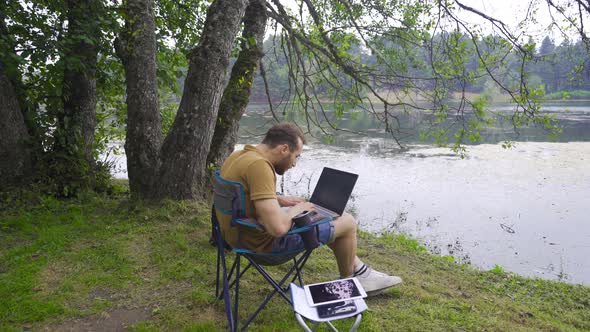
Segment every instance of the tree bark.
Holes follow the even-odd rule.
[[[5,73],[3,64],[0,61],[0,189],[4,188],[9,185],[15,185],[24,183],[32,173],[31,152],[29,146],[30,139],[13,85]]]
[[[212,3],[207,12],[205,27],[201,37],[200,44],[190,53],[190,64],[179,109],[173,125],[161,148],[162,163],[160,171],[158,191],[155,196],[185,199],[201,197],[206,197],[209,186],[209,176],[206,166],[206,161],[210,146],[220,102],[225,74],[229,65],[229,60],[234,41],[240,27],[248,0],[217,0]]]
[[[223,93],[210,150],[207,159],[207,166],[213,165],[220,166],[233,150],[238,138],[239,121],[247,107],[251,93],[253,81],[261,59],[263,55],[263,44],[267,17],[265,7],[265,0],[251,0],[245,12],[242,48],[232,69],[230,80]]]
[[[16,54],[14,50],[14,41],[5,23],[4,9],[6,4],[0,1],[0,190],[10,185],[20,185],[28,182],[32,173],[32,154],[30,142],[31,138],[28,132],[21,106],[21,102],[17,93],[17,84],[21,83]]]
[[[67,0],[67,9],[68,29],[63,45],[64,76],[63,83],[63,112],[58,113],[58,119],[54,149],[55,155],[60,166],[55,169],[60,188],[66,188],[70,187],[76,188],[88,186],[89,174],[93,172],[94,158],[94,134],[96,123],[96,105],[97,101],[96,72],[98,49],[100,34],[99,22],[100,0]],[[69,188],[65,190],[62,194],[68,195]]]
[[[127,159],[127,168],[131,193],[140,197],[148,197],[153,196],[155,179],[159,165],[159,150],[161,146],[161,117],[159,109],[158,89],[156,71],[156,44],[154,6],[154,0],[127,0],[126,5],[127,15],[125,32],[115,44],[118,56],[122,59],[126,71],[127,115],[127,130],[125,148]]]
[[[27,89],[23,83],[22,76],[19,66],[20,56],[15,52],[16,46],[15,35],[14,31],[10,31],[6,25],[6,4],[5,0],[0,0],[0,62],[3,63],[5,72],[4,73],[10,81],[18,100],[20,109],[23,115],[28,134],[30,137],[30,144],[32,163],[34,166],[37,152],[42,150],[39,129],[35,121],[36,112],[39,106],[27,97]]]

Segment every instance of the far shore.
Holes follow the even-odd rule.
[[[425,98],[421,97],[416,94],[408,97],[407,100],[402,100],[395,98],[390,98],[386,99],[389,103],[394,104],[404,102],[417,105],[426,104],[430,101]],[[454,93],[451,98],[446,101],[452,104],[461,102],[462,98],[473,101],[482,96],[484,94],[472,93],[467,93],[463,94],[459,93]],[[590,98],[581,98],[571,97],[566,99],[562,98],[551,98],[543,99],[542,103],[558,103],[562,102],[567,103],[573,102],[578,103],[590,103]],[[507,94],[495,94],[495,95],[487,97],[493,99],[490,103],[492,105],[512,103],[511,100],[511,96]],[[382,104],[382,100],[374,96],[369,96],[367,101],[365,99],[365,104],[373,103],[376,106]],[[333,100],[325,98],[318,99],[326,106],[328,110],[330,109],[329,105],[334,104]],[[268,100],[252,100],[249,105],[264,105],[268,104]],[[277,100],[273,100],[273,105],[280,105],[290,104],[293,102],[289,102]]]

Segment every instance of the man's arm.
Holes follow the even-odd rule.
[[[283,207],[287,207],[294,206],[300,203],[304,202],[306,201],[302,198],[294,196],[279,196],[281,195],[277,196],[277,199],[279,206]]]
[[[254,205],[257,213],[257,220],[266,230],[270,234],[274,237],[280,237],[287,233],[291,227],[293,217],[304,211],[310,211],[315,209],[314,204],[307,202],[303,202],[296,205],[286,211],[279,206],[277,199],[263,199],[254,201]]]

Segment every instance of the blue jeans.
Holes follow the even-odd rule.
[[[275,238],[272,245],[272,253],[290,252],[304,250],[304,244],[300,235],[296,233],[294,234],[289,234],[285,236],[279,238]],[[323,223],[317,226],[319,229],[319,242],[323,244],[327,244],[332,242],[334,237],[334,228],[333,221]]]

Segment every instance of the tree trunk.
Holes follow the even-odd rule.
[[[97,101],[96,72],[98,49],[100,34],[99,22],[100,0],[67,0],[68,31],[63,44],[64,77],[63,86],[63,111],[58,116],[54,151],[58,166],[54,170],[61,193],[67,196],[73,190],[88,186],[94,163],[94,134],[96,123],[96,105]]]
[[[220,166],[233,150],[238,138],[239,121],[245,111],[248,104],[256,71],[263,54],[263,44],[267,17],[264,0],[251,0],[245,14],[242,48],[232,69],[230,80],[223,93],[210,150],[207,159],[207,166],[211,165]]]
[[[23,83],[22,78],[22,74],[19,68],[20,56],[16,54],[16,43],[14,31],[10,31],[6,25],[6,1],[0,0],[0,62],[4,64],[4,72],[11,84],[17,97],[20,109],[23,115],[28,134],[31,138],[30,143],[30,147],[32,155],[32,164],[35,164],[35,151],[42,151],[42,147],[39,139],[40,135],[38,126],[35,122],[35,118],[38,105],[30,101],[27,96],[27,89]]]
[[[0,190],[9,185],[15,185],[24,183],[31,174],[32,165],[31,160],[31,153],[29,147],[29,139],[30,139],[13,85],[5,73],[4,66],[0,61]]]
[[[204,30],[201,36],[200,44],[190,53],[190,64],[179,109],[173,125],[169,134],[165,140],[161,150],[162,162],[160,173],[158,191],[155,195],[159,197],[169,197],[185,199],[207,196],[206,190],[209,186],[209,176],[206,166],[206,161],[210,146],[220,102],[225,74],[229,65],[230,54],[244,14],[248,0],[217,0],[212,3],[208,10]]]
[[[22,111],[21,105],[15,85],[20,83],[20,76],[18,68],[17,56],[14,51],[14,41],[5,24],[4,10],[6,3],[0,1],[0,190],[9,185],[19,185],[27,183],[32,172],[32,154],[30,146],[30,138]]]
[[[130,187],[131,193],[140,197],[149,197],[153,195],[155,181],[159,164],[159,150],[161,146],[161,119],[158,102],[158,89],[156,71],[156,43],[154,9],[154,0],[127,0],[126,5],[127,15],[125,32],[115,44],[118,56],[122,59],[126,73],[127,115],[127,132],[125,146]]]
[[[99,17],[100,0],[68,0],[68,35],[66,43],[64,78],[64,112],[70,123],[64,124],[71,130],[67,130],[68,143],[82,148],[84,157],[89,163],[93,162],[94,133],[96,124],[96,106],[97,100],[96,77],[96,70],[100,30],[98,21]]]

